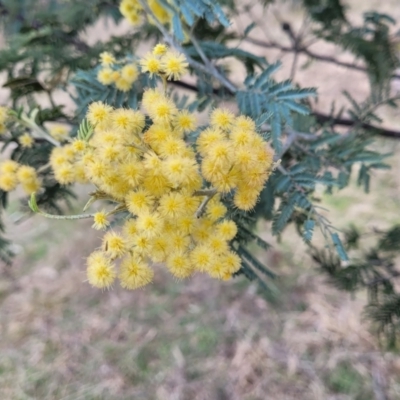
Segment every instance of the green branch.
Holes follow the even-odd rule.
[[[29,201],[28,204],[30,208],[33,212],[49,219],[64,220],[76,220],[80,219],[93,218],[95,214],[91,214],[69,215],[58,215],[50,214],[43,212],[39,209],[37,204],[36,199],[35,193],[32,193]]]

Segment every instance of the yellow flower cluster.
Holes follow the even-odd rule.
[[[227,200],[220,197],[229,193],[234,195],[234,204],[238,209],[249,210],[254,206],[260,191],[271,170],[273,153],[267,143],[256,133],[254,121],[244,116],[236,117],[227,110],[216,108],[211,115],[211,126],[200,133],[195,147],[185,142],[185,135],[196,130],[196,117],[186,110],[178,110],[171,98],[156,89],[150,89],[144,92],[142,101],[143,111],[127,109],[115,109],[101,102],[92,103],[88,108],[87,119],[94,127],[94,132],[88,141],[79,140],[55,149],[50,158],[56,180],[63,184],[88,181],[97,188],[93,199],[104,199],[116,203],[115,211],[101,211],[95,214],[93,228],[100,230],[108,227],[110,216],[122,210],[128,214],[120,232],[110,230],[104,235],[102,248],[89,255],[87,262],[87,274],[89,282],[95,287],[104,288],[111,286],[117,277],[124,288],[135,289],[151,282],[154,274],[151,265],[162,262],[176,278],[187,278],[197,271],[206,273],[215,278],[228,279],[240,268],[241,260],[229,245],[237,232],[236,224],[227,217]],[[146,124],[146,114],[151,118],[151,125]],[[119,268],[115,264],[120,259]]]
[[[257,133],[254,121],[248,117],[240,116],[236,118],[228,109],[215,109],[210,116],[211,126],[200,134],[197,141],[197,150],[203,158],[201,168],[203,177],[208,181],[221,193],[227,193],[235,190],[234,203],[237,208],[248,211],[254,208],[260,193],[271,172],[273,161],[273,150]]]
[[[129,91],[132,87],[133,83],[138,79],[139,73],[138,69],[135,63],[130,62],[123,65],[120,63],[118,63],[112,54],[108,52],[104,52],[100,55],[100,59],[102,67],[98,72],[97,77],[98,81],[105,86],[113,84],[119,90],[125,92]]]
[[[55,178],[58,182],[64,185],[75,183],[88,183],[86,176],[84,165],[81,159],[82,152],[86,146],[85,142],[78,140],[60,147],[55,147],[52,152],[50,158],[50,164],[53,170]]]
[[[2,134],[6,132],[6,124],[8,117],[8,113],[9,109],[7,107],[1,106],[0,107],[0,134]]]
[[[7,192],[11,191],[17,188],[18,184],[20,184],[25,192],[29,195],[39,190],[41,185],[40,181],[37,175],[36,170],[32,167],[20,164],[12,160],[6,160],[0,164],[0,189]]]
[[[170,80],[178,80],[187,72],[188,64],[184,55],[171,50],[165,44],[159,44],[154,47],[153,51],[148,53],[140,62],[142,72],[148,72],[151,76],[155,74]]]
[[[165,44],[157,44],[151,52],[147,53],[139,62],[142,72],[151,74],[149,76],[157,75],[161,77],[165,80],[178,80],[188,71],[188,64],[184,55],[171,50]],[[122,62],[116,60],[111,53],[105,52],[100,55],[102,67],[98,72],[97,77],[98,81],[104,85],[114,85],[119,90],[125,92],[131,90],[133,83],[139,78],[139,70],[135,63],[131,62],[122,65]]]
[[[78,139],[52,151],[50,161],[56,180],[62,184],[91,182],[97,188],[90,200],[106,200],[116,203],[116,208],[109,212],[103,210],[94,214],[93,228],[99,230],[106,229],[110,224],[109,218],[120,211],[128,214],[120,232],[110,230],[104,235],[102,248],[89,255],[87,262],[88,281],[95,287],[104,288],[111,286],[117,277],[124,288],[133,289],[143,286],[152,281],[154,273],[151,265],[161,263],[177,278],[186,278],[198,271],[219,279],[229,279],[241,266],[240,258],[233,250],[231,243],[237,232],[236,224],[227,217],[229,201],[233,202],[232,207],[247,211],[253,208],[263,187],[271,172],[273,161],[273,150],[257,133],[254,121],[246,116],[235,117],[229,110],[218,108],[211,113],[209,127],[201,131],[195,144],[186,143],[186,135],[196,130],[197,123],[195,115],[185,110],[179,110],[171,98],[157,89],[148,89],[143,94],[141,111],[121,108],[115,109],[101,102],[94,102],[88,108],[87,119],[94,129],[88,140]],[[161,76],[165,84],[167,79],[178,79],[186,72],[188,65],[184,56],[171,51],[164,44],[159,44],[139,62],[143,71]],[[99,81],[106,82],[107,73],[122,75],[126,66],[120,71],[110,69],[117,62],[109,52],[101,55],[103,68],[99,73]],[[136,68],[130,77],[138,76]],[[134,2],[123,1],[124,7]],[[119,259],[119,268],[115,265]]]
[[[122,0],[119,8],[121,13],[132,25],[136,25],[140,23],[141,19],[140,17],[142,13],[143,9],[139,1],[137,0]],[[171,17],[164,7],[163,8],[159,1],[155,0],[147,0],[147,4],[158,20],[163,24],[171,22]],[[149,22],[153,22],[151,18],[149,18]]]
[[[57,124],[52,126],[48,129],[50,135],[55,139],[60,142],[63,142],[68,140],[69,136],[69,131],[66,126]]]

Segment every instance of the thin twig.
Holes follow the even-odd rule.
[[[38,173],[40,173],[47,169],[47,168],[51,167],[51,163],[49,162],[39,168],[37,170]]]
[[[203,189],[195,191],[193,195],[196,196],[208,196],[212,195],[212,196],[216,194],[217,192],[217,190],[215,189]]]
[[[195,214],[195,218],[200,218],[202,215],[208,203],[214,196],[217,192],[217,190],[215,189],[211,189],[209,190],[200,190],[195,192],[194,195],[199,196],[205,196],[207,197],[203,200]]]
[[[337,118],[318,112],[312,112],[312,115],[316,117],[317,122],[322,124],[327,123],[332,126],[336,125],[347,126],[353,127],[352,126],[358,125],[362,128],[369,131],[376,131],[377,135],[388,138],[396,139],[400,139],[400,131],[395,131],[397,130],[383,128],[366,123],[362,123],[349,119],[341,118]]]
[[[282,158],[282,157],[289,149],[292,145],[294,141],[295,141],[297,137],[295,132],[294,131],[290,131],[288,134],[287,140],[283,146],[282,150],[280,154],[276,154],[274,158],[275,160],[276,161]]]
[[[336,125],[353,127],[354,126],[359,126],[364,129],[370,131],[375,131],[376,135],[388,138],[395,139],[400,139],[400,132],[392,129],[388,129],[366,123],[360,123],[351,119],[341,118],[336,118],[326,114],[316,111],[312,111],[309,115],[316,117],[317,122],[321,124],[329,123],[332,127]],[[184,88],[188,90],[199,92],[196,86],[190,84],[183,81],[172,81],[171,84]],[[213,94],[218,94],[218,89],[213,89]],[[308,140],[312,140],[311,136]],[[229,93],[229,94],[233,95],[233,93]]]
[[[190,40],[206,66],[212,73],[213,77],[218,77],[218,79],[221,83],[231,91],[234,92],[236,91],[236,87],[226,78],[222,75],[206,56],[194,35],[192,33],[190,36]]]
[[[64,220],[76,220],[83,219],[92,218],[96,215],[94,214],[88,214],[68,215],[58,215],[50,214],[40,211],[38,211],[37,214],[38,214],[49,219]]]
[[[243,40],[261,47],[277,49],[282,51],[291,53],[296,51],[299,53],[305,54],[311,58],[317,60],[334,64],[338,66],[347,68],[363,72],[367,72],[367,69],[363,66],[352,63],[342,61],[330,56],[321,55],[313,52],[304,46],[300,47],[296,49],[293,47],[285,46],[273,41],[268,42],[254,38],[250,37],[244,37]],[[400,79],[400,74],[392,74],[391,79]]]
[[[52,137],[43,129],[39,126],[31,119],[24,113],[23,113],[20,118],[17,118],[20,123],[31,129],[32,129],[33,133],[36,133],[35,137],[40,138],[41,138],[46,140],[52,144],[57,147],[61,146],[59,142]]]

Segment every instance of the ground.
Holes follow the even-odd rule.
[[[199,275],[187,281],[177,281],[160,269],[153,285],[130,293],[117,287],[107,292],[91,288],[85,280],[84,258],[100,243],[99,235],[90,228],[91,222],[50,221],[37,217],[25,219],[18,210],[18,202],[14,199],[6,217],[11,239],[18,254],[12,267],[0,266],[0,388],[3,399],[76,400],[80,399],[243,400],[277,399],[282,400],[353,400],[384,399],[378,394],[385,391],[388,399],[400,399],[400,360],[396,353],[383,352],[362,313],[366,300],[364,292],[352,298],[332,288],[310,260],[305,247],[294,233],[288,232],[280,244],[270,236],[270,224],[260,224],[259,233],[275,245],[268,253],[257,252],[257,256],[278,273],[278,294],[273,303],[258,294],[257,286],[241,278],[223,283]],[[399,144],[381,140],[378,147],[398,154],[391,158],[392,170],[374,174],[371,194],[365,195],[354,183],[338,195],[324,197],[324,204],[331,210],[329,215],[339,228],[347,227],[351,220],[358,226],[385,228],[394,222],[400,222]],[[303,70],[294,78],[303,85],[316,85],[325,80],[319,103],[322,110],[329,110],[330,101],[340,97],[343,87],[363,98],[368,88],[360,74],[326,65],[322,68],[313,67]],[[348,2],[358,10],[370,8],[393,12],[398,1],[376,2]],[[282,15],[298,24],[298,10],[289,10],[290,4],[277,9]],[[399,113],[384,111],[387,124],[398,126]],[[291,65],[290,56],[285,56],[281,77],[286,78]],[[84,203],[87,189],[79,188],[80,198],[76,212]],[[280,54],[257,49],[272,59]],[[318,48],[331,54],[342,55],[335,49]],[[269,30],[280,28],[270,20]]]

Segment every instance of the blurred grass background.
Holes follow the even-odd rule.
[[[371,333],[362,313],[366,300],[362,293],[352,298],[328,285],[307,254],[305,246],[294,232],[287,232],[279,244],[271,237],[269,224],[259,225],[259,232],[275,245],[271,251],[256,254],[279,274],[279,293],[273,303],[258,295],[257,286],[240,277],[225,283],[198,275],[187,281],[177,281],[160,269],[153,284],[142,290],[129,292],[116,287],[108,292],[92,289],[86,281],[84,259],[100,242],[100,235],[90,228],[91,222],[51,221],[36,217],[13,224],[20,216],[15,198],[6,216],[9,233],[18,254],[13,267],[0,266],[0,399],[78,400],[111,399],[213,400],[316,399],[343,400],[400,399],[400,359],[396,353],[386,353],[380,349],[378,339]],[[400,143],[381,141],[377,145],[384,151],[393,151],[392,170],[379,172],[373,177],[371,194],[366,195],[354,184],[334,196],[323,195],[323,205],[330,209],[329,217],[341,229],[353,222],[360,228],[386,228],[394,222],[400,222]],[[298,71],[296,79],[301,85],[321,87],[319,105],[326,112],[332,100],[341,101],[340,92],[345,88],[361,98],[367,94],[368,86],[360,73],[325,64]],[[353,0],[348,2],[356,14],[372,8],[382,12],[388,11],[400,21],[400,4],[395,0],[385,2]],[[301,22],[301,12],[285,3],[277,6],[278,14],[297,23]],[[388,126],[399,126],[400,111],[384,110],[383,115]],[[292,56],[284,55],[282,77],[287,78]],[[271,32],[279,36],[279,24],[274,19],[265,22]],[[272,60],[281,54],[252,48]],[[85,203],[86,189],[79,188],[80,198],[76,210]],[[336,49],[320,48],[325,54],[341,55]],[[86,35],[91,39],[102,29],[100,25]],[[386,391],[386,397],[378,397],[380,391]]]

